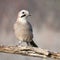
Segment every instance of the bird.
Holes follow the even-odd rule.
[[[32,26],[28,20],[27,18],[30,16],[31,16],[31,15],[28,10],[22,10],[18,12],[18,14],[16,22],[14,24],[14,30],[16,37],[19,41],[19,44],[17,45],[21,45],[22,42],[26,42],[27,46],[38,47],[33,40],[33,31]]]

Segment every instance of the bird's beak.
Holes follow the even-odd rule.
[[[28,15],[31,16],[31,14]]]

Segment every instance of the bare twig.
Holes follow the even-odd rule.
[[[48,57],[51,58],[55,58],[60,59],[60,53],[52,52],[49,51],[44,49],[32,47],[27,47],[23,46],[25,47],[20,46],[22,47],[12,46],[0,46],[0,52],[9,53],[14,54],[18,54],[27,56],[40,57],[44,58]]]

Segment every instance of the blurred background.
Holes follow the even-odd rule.
[[[24,9],[28,10],[31,14],[32,16],[28,19],[30,23],[31,22],[33,28],[34,40],[37,45],[42,48],[45,49],[52,51],[60,52],[60,0],[0,0],[0,44],[7,45],[14,45],[18,44],[18,41],[15,36],[13,26],[17,18],[17,15],[19,11]],[[37,60],[42,60],[42,58],[29,57],[25,56],[10,54],[0,53],[0,60],[21,60],[19,59],[24,60],[34,60],[32,59]],[[53,59],[49,59],[47,60],[51,60]]]

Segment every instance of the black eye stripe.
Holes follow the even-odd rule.
[[[20,17],[22,17],[27,16],[25,14]]]

